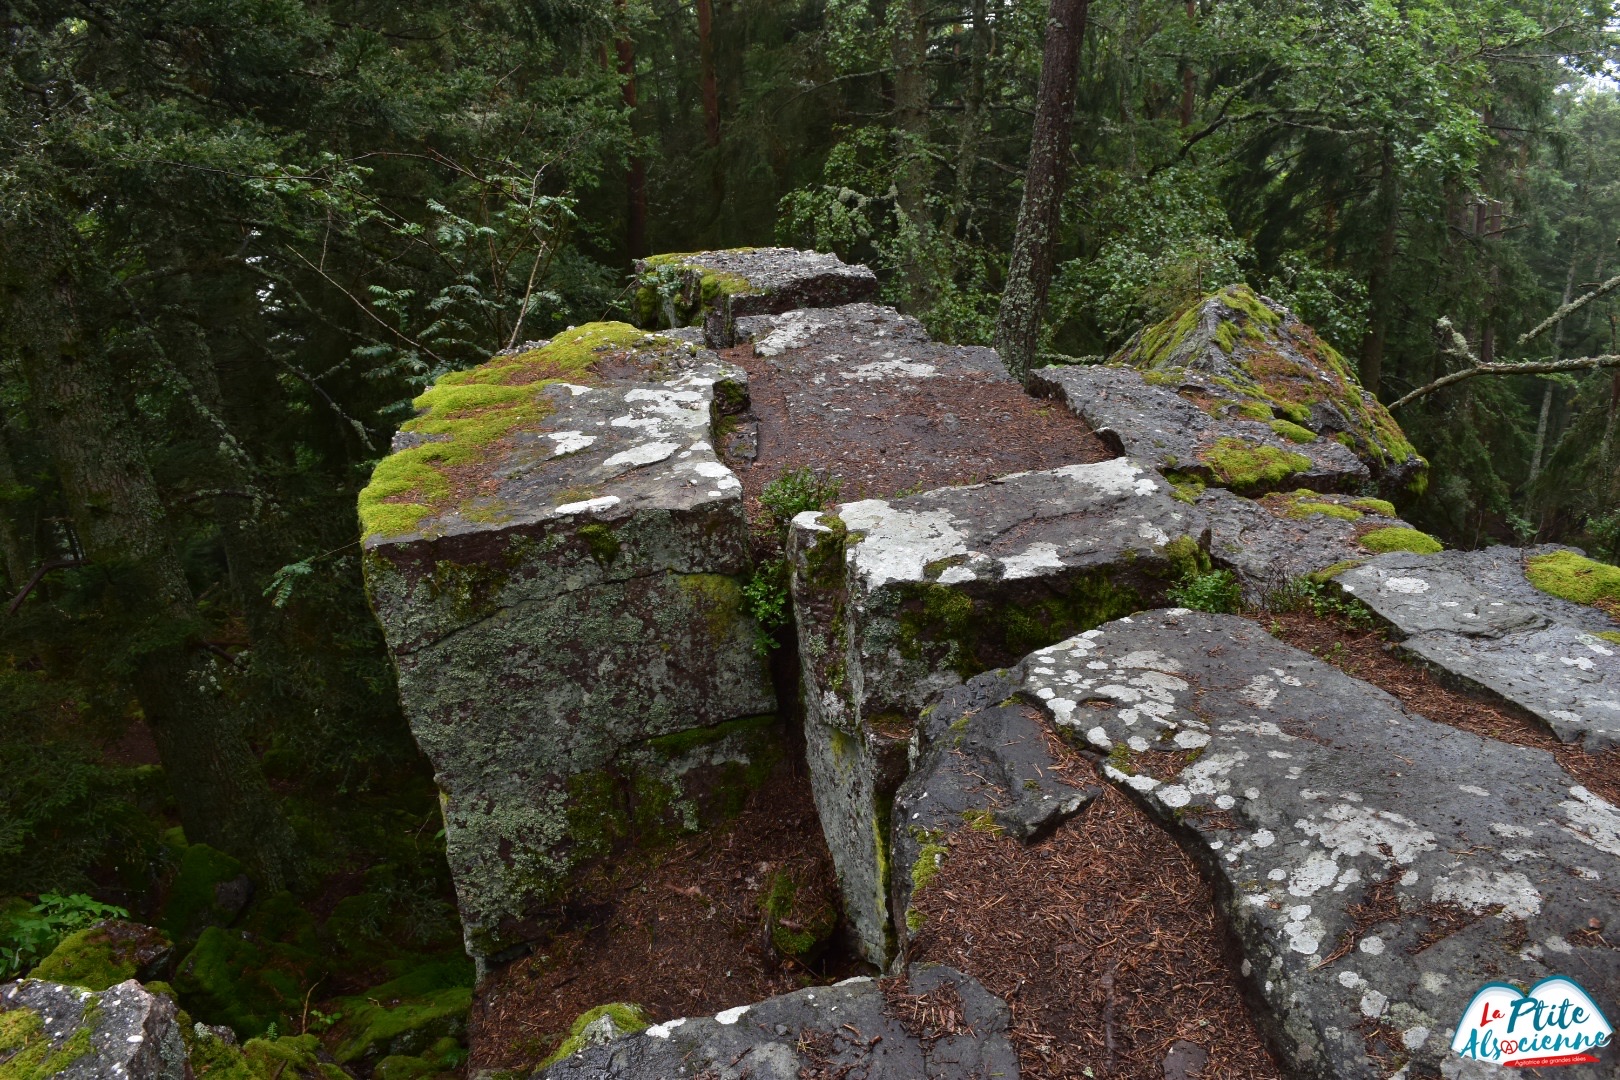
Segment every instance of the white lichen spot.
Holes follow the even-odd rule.
[[[672,1020],[661,1024],[653,1025],[645,1029],[645,1036],[660,1039],[667,1039],[673,1030],[686,1022],[685,1017]]]
[[[863,500],[843,505],[838,514],[848,528],[865,534],[861,542],[854,546],[854,561],[868,588],[875,589],[890,581],[923,581],[927,564],[968,553],[963,536],[957,530],[950,514],[942,510],[926,511],[897,510],[884,500]]]
[[[622,500],[617,496],[609,495],[582,501],[562,504],[555,507],[555,512],[560,515],[574,515],[586,513],[592,513],[610,508],[618,504]]]
[[[598,436],[586,435],[579,431],[547,432],[546,437],[550,439],[556,444],[552,453],[553,458],[575,453],[588,447],[598,440]]]
[[[1312,896],[1317,892],[1332,885],[1339,872],[1339,866],[1330,854],[1318,851],[1312,851],[1302,866],[1295,869],[1290,875],[1287,892],[1293,896],[1303,898]]]
[[[1368,989],[1363,993],[1360,1003],[1360,1009],[1364,1017],[1371,1019],[1382,1015],[1388,1004],[1388,999],[1386,995],[1375,989]]]
[[[1429,591],[1429,583],[1420,578],[1408,577],[1396,577],[1387,579],[1381,583],[1381,588],[1387,591],[1407,595],[1417,595]]]
[[[1156,795],[1160,802],[1167,807],[1174,809],[1187,806],[1191,801],[1191,794],[1186,788],[1180,785],[1167,785],[1158,789]]]
[[[1539,913],[1542,905],[1542,896],[1525,875],[1517,872],[1486,871],[1477,867],[1466,866],[1447,874],[1435,883],[1430,897],[1438,903],[1455,903],[1476,914],[1500,905],[1502,916],[1524,919]]]
[[[1435,995],[1443,994],[1450,981],[1450,977],[1444,973],[1436,971],[1424,971],[1420,977],[1420,985],[1428,992]]]
[[[1371,956],[1378,956],[1384,953],[1387,944],[1380,936],[1370,935],[1359,941],[1358,947],[1361,952]]]
[[[747,1004],[718,1012],[715,1016],[715,1020],[722,1025],[733,1025],[751,1008]]]
[[[1474,785],[1465,784],[1463,785],[1458,785],[1460,790],[1466,793],[1480,797],[1488,797],[1492,794],[1487,790],[1481,787]]]
[[[1031,545],[1024,553],[1004,557],[1000,560],[1004,569],[1004,577],[1013,580],[1041,576],[1043,571],[1063,568],[1064,564],[1055,545],[1048,542],[1040,542]]]
[[[1113,743],[1105,729],[1099,725],[1089,729],[1086,734],[1088,742],[1093,746],[1104,751],[1111,750]]]
[[[665,442],[654,442],[635,446],[610,456],[602,463],[605,470],[614,470],[645,466],[666,460],[680,448],[678,444]]]
[[[1418,826],[1413,820],[1387,810],[1373,810],[1353,804],[1340,802],[1329,807],[1320,820],[1304,819],[1295,822],[1296,827],[1308,835],[1317,837],[1326,847],[1340,855],[1351,857],[1370,855],[1381,858],[1386,847],[1395,863],[1408,865],[1423,851],[1433,850],[1437,844],[1435,834]]]
[[[1581,785],[1570,788],[1573,799],[1559,802],[1559,806],[1569,819],[1562,827],[1584,843],[1612,855],[1620,856],[1620,810],[1605,800],[1593,794]]]
[[[1402,1043],[1409,1050],[1415,1052],[1421,1049],[1428,1041],[1430,1034],[1430,1029],[1422,1026],[1417,1026],[1408,1029],[1402,1033]]]

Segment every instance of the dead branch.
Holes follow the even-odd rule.
[[[1616,275],[1598,285],[1590,291],[1562,306],[1541,322],[1518,338],[1517,344],[1521,347],[1576,312],[1586,304],[1620,287],[1620,275]]]
[[[1522,375],[1545,374],[1616,367],[1620,369],[1620,355],[1608,354],[1560,360],[1489,363],[1482,362],[1474,355],[1448,318],[1442,317],[1437,323],[1437,331],[1441,338],[1441,353],[1469,362],[1469,366],[1441,377],[1408,393],[1387,407],[1393,410],[1453,384],[1485,375]],[[1620,276],[1614,281],[1620,286]]]
[[[39,566],[29,580],[7,605],[7,616],[14,615],[24,601],[39,584],[49,572],[57,569],[72,568],[86,565],[86,560],[79,558],[60,558],[47,561]]]

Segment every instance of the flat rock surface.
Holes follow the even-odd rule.
[[[1302,493],[1274,494],[1258,500],[1237,496],[1223,489],[1211,488],[1198,495],[1194,505],[1206,515],[1211,529],[1210,553],[1216,564],[1233,571],[1243,587],[1246,601],[1263,606],[1269,595],[1298,578],[1351,561],[1368,559],[1375,555],[1358,541],[1370,531],[1387,528],[1411,528],[1407,523],[1371,501],[1341,494]]]
[[[1278,434],[1267,422],[1210,413],[1171,386],[1151,384],[1142,372],[1126,367],[1101,365],[1085,367],[1049,367],[1036,370],[1032,380],[1035,391],[1062,400],[1119,453],[1151,464],[1156,468],[1197,477],[1206,483],[1254,493],[1303,487],[1321,491],[1354,491],[1369,483],[1372,475],[1364,462],[1334,439],[1319,437],[1301,444]],[[1252,453],[1255,448],[1277,462],[1275,476],[1244,482],[1224,462],[1220,449],[1233,441]]]
[[[909,969],[906,987],[859,977],[834,986],[813,988],[720,1012],[715,1017],[676,1020],[588,1049],[538,1074],[552,1080],[619,1078],[626,1080],[672,1080],[683,1077],[723,1080],[798,1080],[807,1077],[860,1077],[866,1080],[979,1080],[990,1077],[1016,1079],[1020,1072],[1006,1035],[1007,1007],[974,981],[947,967],[917,965]]]
[[[843,498],[885,495],[981,481],[997,475],[1099,460],[1111,455],[1080,420],[1049,403],[1030,398],[1006,373],[995,351],[986,348],[949,346],[932,342],[916,320],[875,304],[850,305],[739,320],[739,335],[751,342],[726,355],[747,368],[754,412],[759,418],[758,459],[752,468],[739,470],[750,495],[787,470],[808,467],[841,480]]]
[[[705,340],[716,348],[735,344],[737,319],[764,314],[853,303],[871,299],[877,293],[878,280],[866,265],[843,263],[836,255],[788,248],[742,248],[736,249],[661,255],[637,262],[639,314],[644,325],[661,318],[666,322],[678,321],[682,316],[701,313]]]
[[[1109,758],[1104,772],[1179,836],[1214,880],[1282,1060],[1294,1076],[1349,1078],[1430,1075],[1492,1075],[1451,1058],[1449,1040],[1474,992],[1492,979],[1526,986],[1558,973],[1577,979],[1598,1002],[1620,1001],[1620,952],[1595,930],[1620,920],[1620,811],[1574,783],[1545,751],[1499,743],[1407,713],[1389,696],[1273,639],[1252,621],[1172,609],[1122,619],[1033,654],[1018,670],[1023,689],[1059,724]],[[1560,1073],[1582,1079],[1611,1075],[1607,1062]]]
[[[1595,636],[1616,627],[1601,611],[1545,594],[1530,585],[1524,574],[1524,559],[1561,549],[1550,546],[1526,549],[1498,547],[1474,551],[1447,551],[1429,555],[1389,553],[1338,576],[1338,584],[1395,627],[1403,650],[1466,684],[1481,687],[1541,719],[1563,742],[1581,742],[1589,752],[1620,745],[1620,645]]]
[[[20,1076],[48,1076],[71,1080],[187,1080],[191,1074],[172,999],[150,993],[133,979],[95,993],[76,987],[29,978],[0,986],[0,1015],[25,1010],[34,1015],[23,1022],[35,1029],[12,1055],[0,1055],[0,1071],[17,1067]]]

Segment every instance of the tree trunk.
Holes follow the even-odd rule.
[[[1030,154],[1005,286],[998,315],[995,345],[1011,375],[1026,382],[1034,361],[1047,294],[1051,279],[1075,105],[1078,58],[1086,23],[1088,0],[1050,0]]]
[[[627,173],[627,221],[626,244],[630,258],[641,258],[647,254],[647,219],[646,160],[637,150],[631,156]],[[619,0],[618,5],[621,23],[615,45],[622,86],[622,99],[627,110],[633,138],[638,102],[635,49],[626,13],[626,0]]]
[[[1191,126],[1195,110],[1197,77],[1189,59],[1183,58],[1181,65],[1182,94],[1179,119],[1181,128],[1185,129]],[[1189,25],[1195,23],[1197,16],[1197,0],[1186,0],[1185,9]]]
[[[1376,398],[1379,393],[1393,298],[1392,275],[1397,244],[1400,206],[1398,182],[1393,144],[1386,139],[1381,146],[1381,164],[1377,197],[1378,211],[1383,224],[1369,281],[1369,324],[1362,343],[1359,370],[1362,386]]]
[[[69,510],[87,561],[106,575],[113,602],[145,617],[131,683],[155,741],[188,838],[233,853],[251,866],[262,886],[275,891],[295,876],[298,863],[294,836],[278,809],[246,737],[219,692],[217,661],[196,646],[200,621],[185,573],[168,537],[164,511],[133,420],[123,406],[120,379],[93,347],[81,340],[75,289],[66,268],[33,304],[16,303],[9,314],[27,329],[20,355],[41,434],[51,453]]]
[[[1533,497],[1530,490],[1536,482],[1542,467],[1548,431],[1549,419],[1554,399],[1555,383],[1548,379],[1544,385],[1544,391],[1540,410],[1532,460],[1526,486],[1526,510],[1527,516]],[[1579,255],[1579,239],[1577,235],[1559,308],[1567,306],[1571,300]],[[1553,329],[1552,360],[1560,359],[1565,322],[1561,320]]]
[[[969,71],[963,98],[963,113],[955,165],[955,186],[944,231],[947,236],[955,237],[970,204],[974,172],[978,161],[981,132],[981,115],[985,89],[984,71],[989,49],[989,30],[987,14],[988,0],[973,0],[969,48]]]
[[[0,557],[8,587],[5,591],[8,596],[21,589],[33,574],[33,557],[25,537],[29,532],[13,517],[15,507],[22,505],[23,500],[8,496],[20,487],[11,457],[4,427],[0,424],[0,511],[0,548]]]
[[[929,222],[926,200],[930,168],[926,145],[928,132],[930,96],[926,64],[928,36],[926,0],[903,0],[891,40],[891,55],[894,72],[894,99],[896,152],[895,191],[902,232],[909,232],[913,242],[901,248],[909,254],[906,263],[899,268],[909,306],[915,310],[926,306],[931,288],[929,269],[921,260],[923,234]]]
[[[700,75],[701,93],[705,123],[705,144],[712,150],[720,145],[720,122],[717,77],[714,54],[712,0],[696,0],[696,10],[699,40]]]

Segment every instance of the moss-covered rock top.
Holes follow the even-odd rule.
[[[1570,549],[1533,556],[1526,560],[1526,575],[1531,584],[1541,591],[1568,601],[1597,608],[1620,621],[1620,568],[1590,559]]]
[[[652,335],[621,322],[601,322],[568,329],[541,346],[514,354],[499,355],[478,367],[446,374],[413,401],[419,415],[404,424],[395,440],[395,451],[379,463],[358,500],[363,537],[396,536],[417,533],[428,520],[469,503],[478,493],[479,484],[516,432],[540,426],[557,408],[547,388],[598,384],[605,376],[622,377],[621,367],[650,381],[660,377],[665,356],[692,350],[686,343]]]
[[[1171,388],[1215,417],[1264,421],[1290,442],[1307,442],[1314,437],[1334,438],[1354,452],[1387,487],[1415,495],[1425,488],[1427,466],[1384,407],[1359,385],[1347,360],[1287,309],[1239,284],[1219,291],[1177,315],[1144,330],[1109,362],[1139,369],[1150,383]]]
[[[726,329],[734,317],[803,308],[826,307],[867,300],[876,294],[877,281],[870,268],[845,263],[833,254],[774,247],[733,249],[659,254],[636,261],[634,279],[633,318],[642,326],[671,327],[701,323],[722,337],[709,343],[718,346],[732,344]],[[719,315],[712,328],[707,317],[712,313]]]

